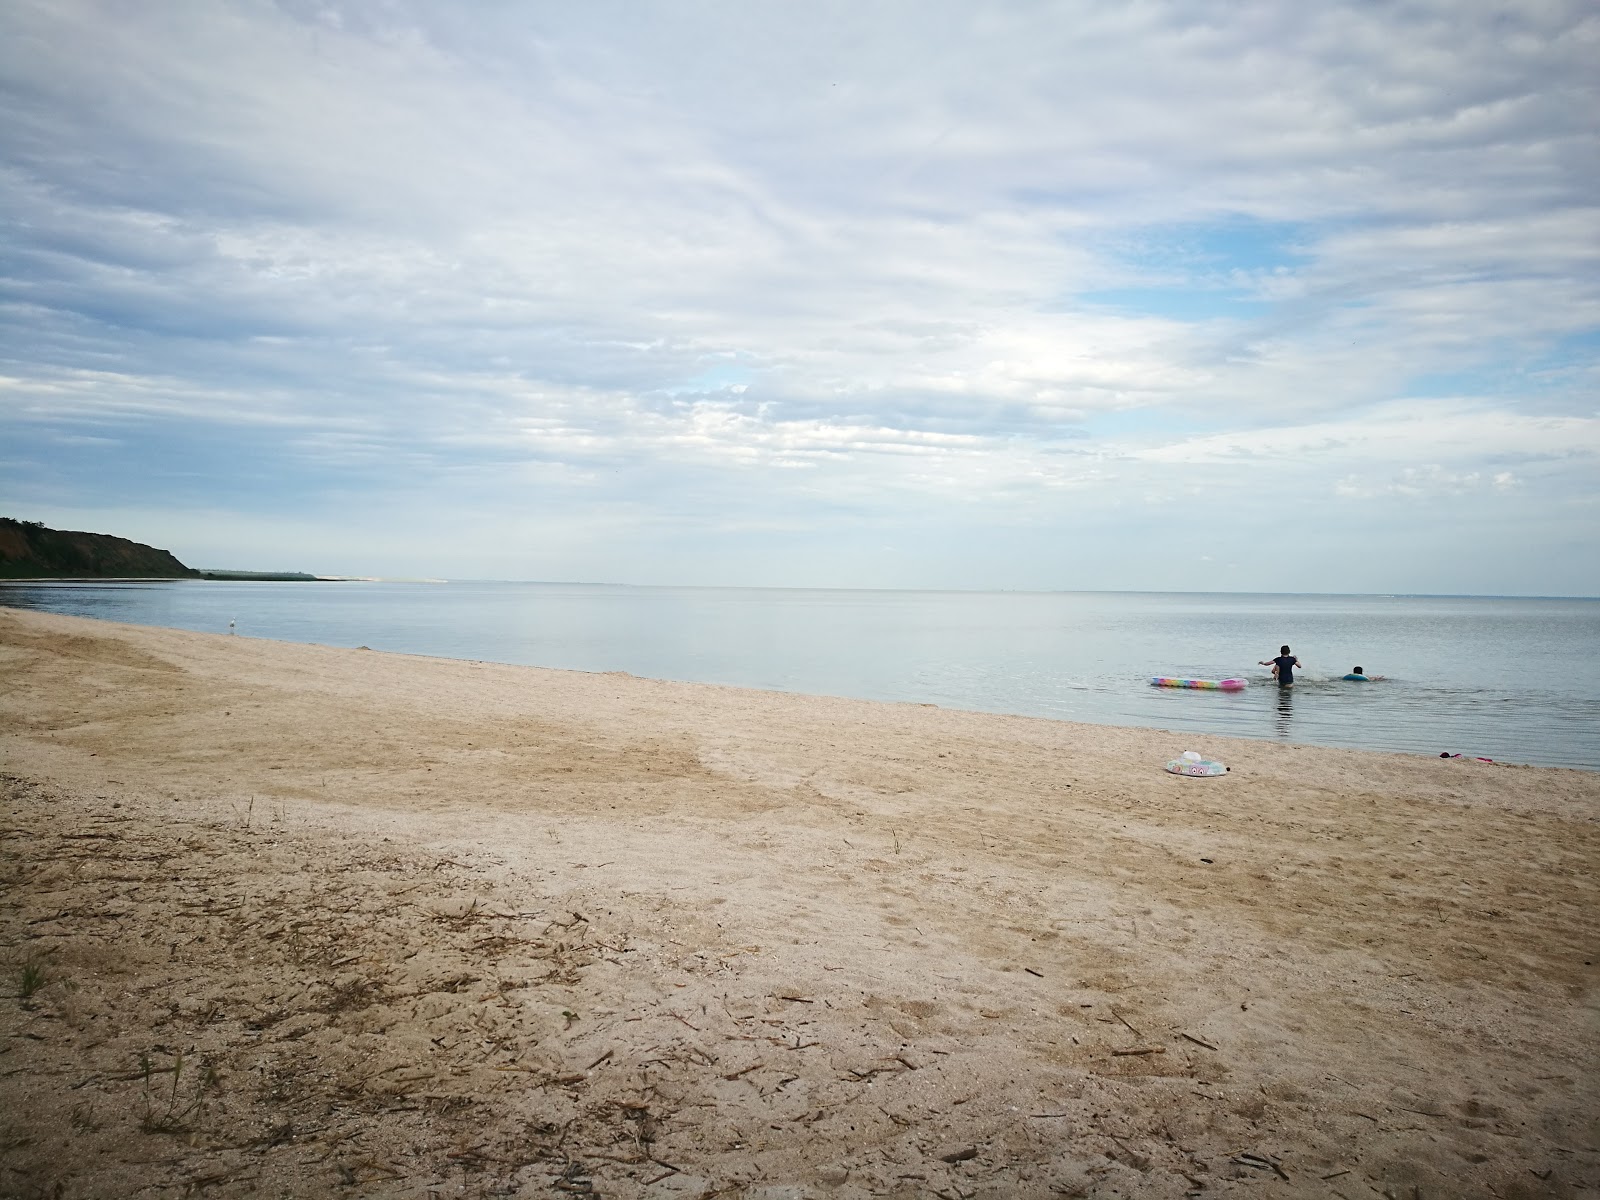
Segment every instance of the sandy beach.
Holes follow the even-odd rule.
[[[1107,1196],[1578,1197],[1600,1192],[1599,774],[1172,734],[235,638],[0,610],[0,790],[4,796],[0,1195],[24,1197],[228,1196],[987,1197]],[[1220,779],[1178,779],[1161,765],[1191,747],[1230,765]]]

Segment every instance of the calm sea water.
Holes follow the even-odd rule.
[[[1207,733],[1430,754],[1451,751],[1516,762],[1600,769],[1600,604],[1598,600],[1144,593],[1002,593],[670,588],[512,583],[283,583],[183,581],[158,583],[0,584],[0,604],[142,624],[224,633],[233,619],[240,635],[393,651],[881,700],[928,702],[956,708],[1176,730],[1201,751]],[[1150,687],[1152,674],[1250,678],[1244,693],[1181,691]],[[1285,641],[1306,665],[1293,690],[1282,694],[1258,663]],[[1338,680],[1357,663],[1389,680],[1365,685]]]

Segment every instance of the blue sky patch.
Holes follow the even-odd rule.
[[[1106,246],[1112,257],[1135,270],[1162,273],[1178,270],[1203,278],[1225,276],[1232,272],[1260,273],[1300,267],[1310,261],[1317,227],[1308,222],[1266,221],[1241,215],[1211,222],[1145,227]]]
[[[749,385],[755,374],[747,367],[738,363],[720,363],[700,372],[683,383],[663,390],[671,395],[716,392],[743,385]]]

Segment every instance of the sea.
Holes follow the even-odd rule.
[[[1175,748],[1206,752],[1208,736],[1226,735],[1347,748],[1480,756],[1500,761],[1600,770],[1600,600],[1392,595],[920,591],[663,587],[517,582],[426,582],[98,581],[0,584],[0,605],[184,630],[584,671],[621,671],[647,677],[1171,730]],[[1292,689],[1278,689],[1261,662],[1286,642],[1304,665]],[[1240,693],[1151,687],[1153,676],[1248,679]],[[1364,684],[1340,679],[1357,664],[1386,679]]]

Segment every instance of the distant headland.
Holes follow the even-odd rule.
[[[320,577],[308,573],[217,570],[200,570],[186,566],[168,551],[109,534],[52,529],[39,522],[0,516],[0,579],[49,579],[72,580],[103,579],[193,579],[270,581],[317,581]]]

